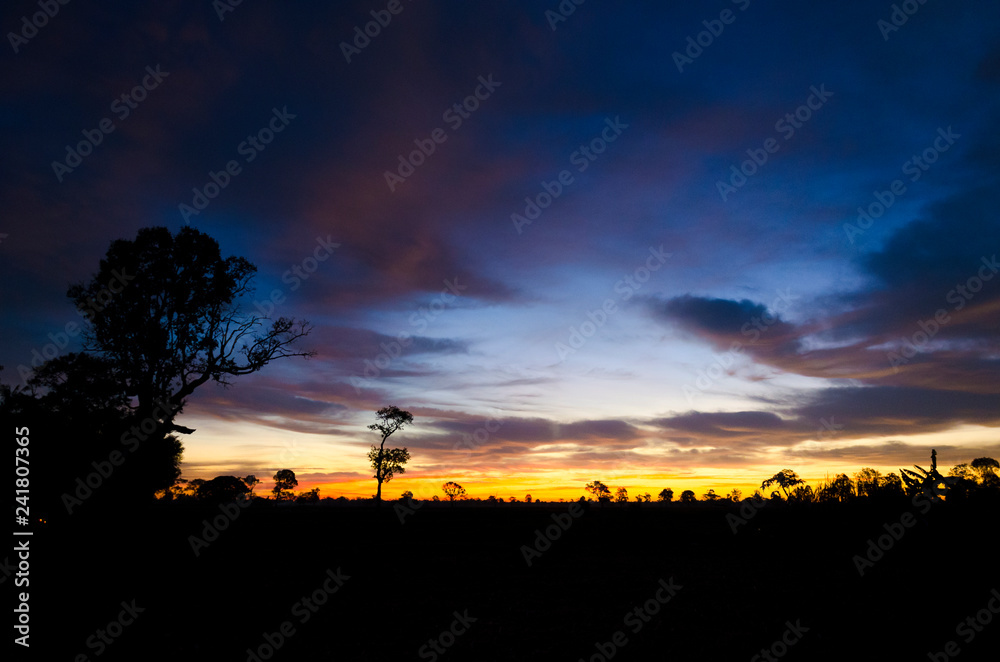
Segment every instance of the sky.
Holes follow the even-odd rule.
[[[307,319],[314,330],[301,344],[316,356],[277,361],[226,389],[206,384],[192,396],[177,422],[197,430],[184,438],[183,477],[257,474],[265,491],[278,468],[295,470],[301,490],[319,486],[322,496],[371,496],[376,489],[366,457],[376,410],[390,404],[412,412],[415,422],[389,440],[410,450],[411,462],[382,491],[430,498],[447,479],[461,483],[472,496],[578,498],[593,479],[637,492],[754,490],[766,476],[790,467],[811,483],[868,465],[886,472],[927,462],[934,447],[942,469],[984,455],[1000,457],[1000,227],[995,198],[1000,176],[1000,5],[990,1],[797,3],[744,0],[681,3],[537,2],[256,2],[68,3],[46,17],[35,2],[16,0],[0,11],[3,157],[0,167],[0,377],[20,385],[37,357],[81,348],[67,287],[92,277],[111,242],[149,226],[194,227],[256,265],[255,294],[243,301],[246,312]]]

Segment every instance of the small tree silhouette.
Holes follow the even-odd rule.
[[[272,489],[275,500],[282,500],[292,498],[291,490],[298,486],[298,482],[293,471],[288,469],[278,470],[274,476],[275,485]]]
[[[611,497],[610,489],[600,481],[594,481],[587,484],[585,490],[593,495],[599,502],[610,501]]]
[[[319,502],[320,498],[319,496],[320,490],[319,488],[312,488],[314,489],[303,492],[295,498],[295,501],[299,503],[315,503]]]
[[[452,503],[458,498],[464,498],[466,494],[466,490],[459,484],[453,481],[448,481],[441,487]]]
[[[628,500],[628,496],[627,489],[623,487],[619,487],[616,491],[614,499],[616,503],[626,503]]]
[[[786,500],[789,495],[789,489],[804,483],[804,481],[798,477],[796,473],[789,469],[784,469],[762,482],[761,489],[766,489],[772,485],[777,484],[783,490]]]
[[[842,473],[837,475],[834,479],[827,484],[821,485],[817,493],[818,501],[828,501],[835,500],[844,503],[851,499],[854,495],[854,484],[850,477]]]
[[[668,502],[672,501],[674,493],[671,488],[665,488],[659,492],[658,497],[658,501],[663,502]]]
[[[220,503],[232,501],[249,492],[249,489],[243,481],[233,476],[218,476],[210,480],[204,482],[198,486],[197,492],[196,496],[200,499],[214,503]]]
[[[252,498],[254,497],[254,489],[261,481],[257,479],[255,475],[251,474],[246,476],[242,478],[248,489],[249,496]]]
[[[854,475],[855,487],[858,497],[874,497],[878,495],[882,478],[881,473],[871,467],[864,467]]]
[[[685,490],[681,493],[680,500],[683,503],[692,503],[696,502],[696,497],[695,493],[691,490]]]
[[[997,475],[997,470],[1000,470],[1000,462],[993,458],[989,457],[981,457],[972,460],[971,467],[976,473],[980,484],[985,487],[1000,487],[1000,479]]]

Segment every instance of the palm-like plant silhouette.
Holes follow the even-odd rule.
[[[921,492],[932,498],[939,498],[947,492],[948,488],[958,480],[957,478],[948,478],[940,474],[937,469],[936,450],[932,449],[930,470],[926,470],[918,465],[914,465],[916,471],[901,469],[901,477],[906,489],[906,493],[910,495]]]

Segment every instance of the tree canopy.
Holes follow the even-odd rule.
[[[313,352],[291,349],[292,344],[309,333],[309,324],[282,317],[272,321],[254,314],[241,315],[240,298],[249,293],[256,267],[243,257],[222,257],[217,240],[189,226],[174,235],[164,226],[140,229],[135,240],[114,240],[90,282],[70,286],[68,295],[88,322],[84,335],[87,350],[105,359],[140,417],[154,416],[168,430],[188,431],[173,424],[173,419],[196,388],[209,381],[229,385],[231,377],[257,372],[273,360],[293,356],[311,356]]]

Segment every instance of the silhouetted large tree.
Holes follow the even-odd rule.
[[[164,227],[140,229],[135,240],[114,240],[91,281],[72,286],[67,293],[88,323],[84,332],[86,348],[104,367],[107,379],[116,383],[125,399],[130,421],[143,432],[143,455],[156,448],[159,460],[147,462],[146,470],[156,470],[157,464],[173,475],[150,478],[149,493],[169,486],[177,477],[182,446],[170,432],[193,432],[173,422],[188,398],[199,386],[212,380],[227,386],[231,377],[257,372],[274,359],[293,356],[309,356],[311,352],[291,350],[290,345],[308,333],[307,324],[282,317],[272,321],[256,315],[241,316],[240,297],[251,292],[251,280],[257,269],[243,257],[222,257],[216,240],[194,228],[183,228],[174,236]]]
[[[203,383],[213,381],[226,385],[231,377],[255,373],[276,358],[308,356],[313,352],[293,351],[290,345],[310,332],[306,323],[282,317],[272,321],[259,315],[241,315],[239,299],[252,291],[251,281],[257,267],[242,257],[222,258],[217,240],[189,226],[172,235],[164,226],[140,229],[135,240],[114,240],[91,281],[70,287],[68,294],[89,323],[85,331],[86,349],[110,361],[138,419],[153,419],[166,431],[191,432],[173,423],[188,397]]]
[[[123,504],[171,487],[178,477],[182,445],[172,432],[193,432],[173,422],[196,387],[210,381],[228,384],[231,377],[256,372],[276,358],[312,354],[293,350],[289,346],[309,332],[306,323],[283,318],[272,321],[256,315],[240,316],[240,298],[249,292],[255,267],[242,257],[222,258],[216,240],[192,228],[184,228],[175,235],[163,227],[141,229],[134,240],[114,240],[90,281],[69,287],[68,295],[86,321],[83,331],[86,352],[57,357],[37,368],[25,388],[0,393],[0,409],[32,414],[48,443],[38,451],[53,457],[50,474],[52,493],[60,495],[69,513],[86,500],[112,498]]]
[[[395,406],[388,406],[376,411],[378,422],[368,426],[368,429],[379,432],[382,436],[379,447],[372,445],[368,457],[372,464],[377,482],[376,506],[381,506],[381,491],[383,482],[389,482],[395,473],[405,473],[404,465],[410,458],[407,448],[384,449],[386,439],[394,433],[413,421],[412,414]]]

